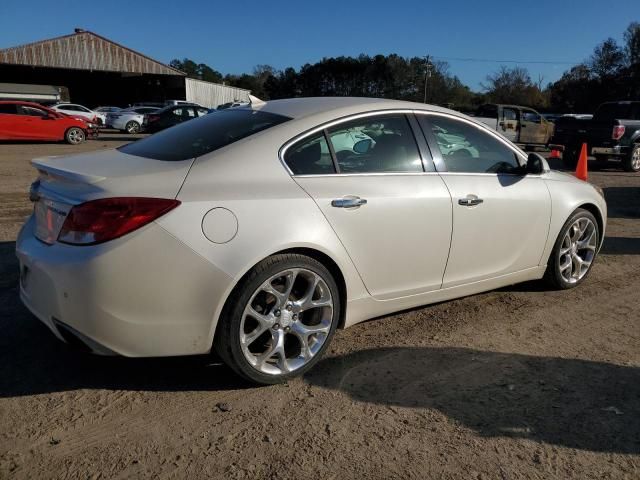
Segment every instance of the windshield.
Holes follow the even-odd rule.
[[[178,161],[198,157],[216,150],[256,133],[290,120],[291,118],[275,114],[247,109],[230,109],[203,116],[160,132],[142,140],[120,147],[120,151],[127,154],[165,161]]]

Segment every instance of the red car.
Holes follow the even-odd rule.
[[[80,144],[88,138],[97,138],[97,127],[89,124],[83,119],[69,116],[35,103],[18,101],[0,101],[0,140],[50,140],[58,141],[63,140],[71,144]]]

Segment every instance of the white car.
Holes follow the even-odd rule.
[[[94,111],[78,104],[60,103],[51,107],[52,109],[74,117],[79,117],[87,121],[92,124],[101,125],[106,125],[106,113]]]
[[[30,191],[36,207],[19,234],[20,294],[25,305],[61,339],[100,353],[138,357],[201,354],[215,350],[237,373],[256,383],[282,382],[311,368],[325,352],[336,329],[389,313],[545,277],[553,288],[572,288],[586,279],[604,238],[607,210],[601,190],[569,175],[551,171],[538,153],[527,155],[496,132],[459,113],[434,106],[397,101],[360,98],[309,98],[272,101],[204,116],[114,150],[32,160],[40,175]],[[337,149],[332,140],[356,131],[367,145]],[[451,150],[452,137],[466,148]]]
[[[129,133],[134,134],[139,132],[144,121],[145,115],[159,111],[161,108],[140,106],[141,107],[133,107],[108,114],[106,123],[108,127],[120,130]]]

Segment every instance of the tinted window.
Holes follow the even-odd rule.
[[[340,173],[406,172],[423,172],[422,164],[416,142],[408,122],[404,115],[382,115],[373,117],[368,117],[344,123],[328,129],[329,137],[335,153]]]
[[[594,114],[594,118],[600,120],[626,119],[630,119],[630,111],[631,103],[605,103],[600,105]]]
[[[17,114],[17,110],[16,105],[12,104],[0,104],[0,114]]]
[[[123,152],[128,154],[161,160],[176,161],[188,159],[204,155],[256,133],[290,120],[290,118],[275,114],[247,109],[225,111],[215,115],[207,115],[198,119],[180,124],[170,129],[165,130],[146,138],[119,148]]]
[[[448,171],[453,172],[480,173],[506,173],[515,172],[519,167],[515,152],[493,136],[479,128],[465,122],[444,117],[430,115],[429,120],[440,151]]]
[[[43,117],[47,116],[47,113],[43,110],[36,108],[28,106],[23,105],[22,107],[21,105],[21,113],[22,115]]]
[[[305,175],[335,173],[333,161],[323,132],[307,138],[291,146],[287,151],[285,157],[285,161],[293,173],[297,175]]]

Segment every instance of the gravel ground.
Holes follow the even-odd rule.
[[[338,332],[329,355],[309,375],[285,385],[257,388],[244,384],[225,367],[206,357],[142,360],[97,357],[76,353],[57,340],[19,304],[17,288],[17,264],[13,253],[16,233],[31,208],[26,193],[34,175],[28,161],[33,157],[115,147],[131,138],[109,133],[78,147],[53,144],[0,144],[0,478],[271,478],[276,479],[418,478],[510,479],[529,478],[640,478],[640,300],[636,283],[640,278],[640,176],[609,168],[591,171],[590,180],[604,188],[611,212],[604,247],[589,278],[580,288],[564,292],[547,291],[542,283],[534,282],[392,315]]]

